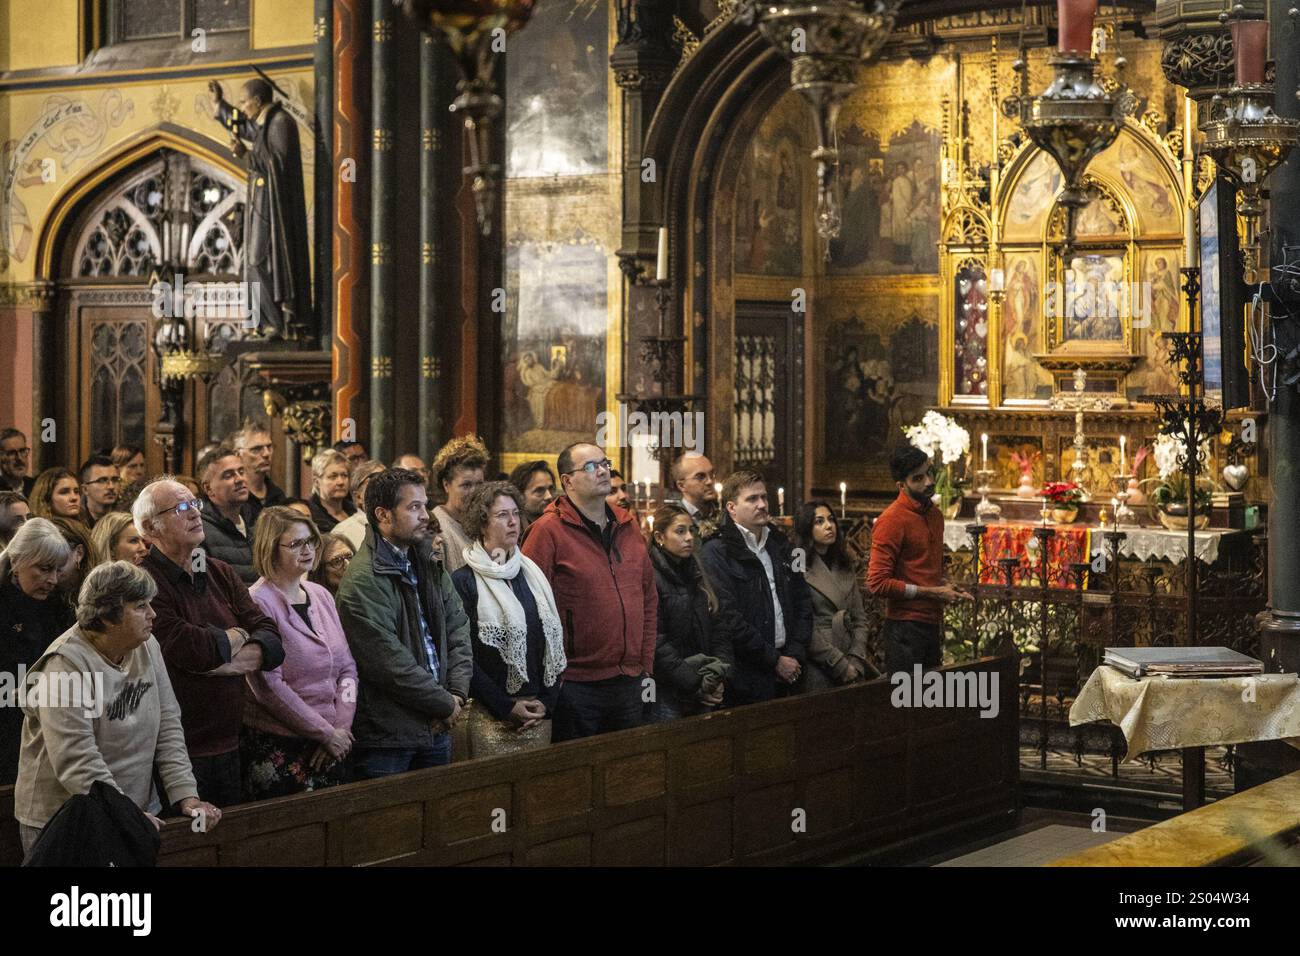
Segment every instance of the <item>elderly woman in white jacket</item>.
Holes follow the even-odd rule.
[[[24,852],[30,850],[41,830],[71,796],[88,793],[94,781],[105,781],[127,796],[159,827],[162,804],[153,784],[153,770],[156,763],[168,800],[187,816],[200,816],[209,830],[219,822],[221,811],[198,799],[177,704],[159,646],[151,634],[156,586],[148,573],[124,560],[93,568],[80,588],[75,625],[54,641],[27,674],[28,697],[14,800]],[[36,685],[43,685],[43,693],[33,694]]]

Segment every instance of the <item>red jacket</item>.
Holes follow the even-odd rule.
[[[944,521],[939,509],[932,504],[920,504],[904,490],[882,513],[873,526],[867,581],[868,590],[875,596],[886,598],[886,619],[938,623],[942,621],[942,602],[930,598],[905,599],[906,584],[929,587],[942,584]]]
[[[563,679],[587,683],[624,674],[634,676],[652,673],[655,652],[658,598],[649,553],[631,513],[619,508],[611,508],[615,523],[609,553],[566,496],[557,498],[530,526],[522,552],[538,565],[551,584],[563,629],[568,664]]]

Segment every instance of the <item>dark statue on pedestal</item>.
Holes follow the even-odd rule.
[[[237,107],[225,101],[220,84],[212,80],[208,86],[217,104],[214,116],[231,135],[230,149],[237,158],[248,156],[248,179],[244,229],[244,279],[257,294],[256,334],[271,338],[302,338],[312,334],[309,251],[301,152],[296,122],[290,114],[274,100],[272,84],[262,78],[245,82]]]

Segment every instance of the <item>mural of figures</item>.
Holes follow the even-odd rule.
[[[607,311],[605,272],[608,252],[593,241],[580,239],[563,245],[516,240],[508,244],[507,272],[514,281],[508,297],[504,367],[506,398],[506,427],[512,452],[552,453],[570,442],[592,436],[603,400]]]
[[[1039,151],[1029,162],[1016,184],[1012,196],[1008,202],[1004,225],[1004,237],[1007,242],[1024,240],[1039,241],[1042,236],[1044,220],[1052,208],[1052,201],[1061,188],[1061,173],[1055,161],[1046,153]]]
[[[883,144],[879,135],[852,124],[840,134],[840,173],[844,190],[841,236],[830,243],[829,274],[851,275],[936,273],[938,269],[937,245],[940,211],[938,168],[940,134],[916,121]]]
[[[608,63],[607,12],[604,5],[580,0],[566,0],[539,5],[528,27],[528,43],[514,45],[507,60],[506,109],[507,177],[524,177],[605,173],[608,152],[607,89]]]
[[[1003,394],[1005,399],[1020,400],[1043,398],[1050,396],[1051,379],[1033,357],[1038,345],[1041,320],[1041,289],[1036,257],[1032,254],[1022,254],[1007,257],[1006,293],[1002,315],[1003,354],[1002,369]]]
[[[1128,392],[1130,399],[1153,394],[1169,394],[1177,391],[1176,378],[1165,357],[1162,334],[1178,330],[1181,301],[1178,276],[1181,260],[1177,250],[1148,252],[1143,263],[1144,289],[1141,303],[1150,321],[1143,339],[1145,356],[1128,381]]]
[[[805,145],[811,135],[804,104],[797,94],[788,93],[779,100],[762,122],[747,147],[738,179],[735,218],[736,268],[738,272],[759,275],[800,275],[803,269],[802,252],[803,186],[812,174]]]
[[[1075,256],[1071,261],[1065,279],[1063,341],[1067,343],[1074,341],[1094,343],[1109,342],[1122,342],[1124,337],[1123,314],[1125,303],[1121,302],[1124,274],[1124,260],[1122,255],[1091,255]]]

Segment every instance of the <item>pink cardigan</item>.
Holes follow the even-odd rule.
[[[309,629],[281,591],[261,578],[248,591],[260,608],[275,622],[286,654],[282,665],[270,671],[258,671],[246,676],[253,697],[246,700],[244,723],[268,733],[325,742],[336,728],[350,729],[355,713],[358,687],[356,665],[347,645],[332,595],[322,586],[303,580],[302,585],[310,599],[308,614],[313,626]]]

